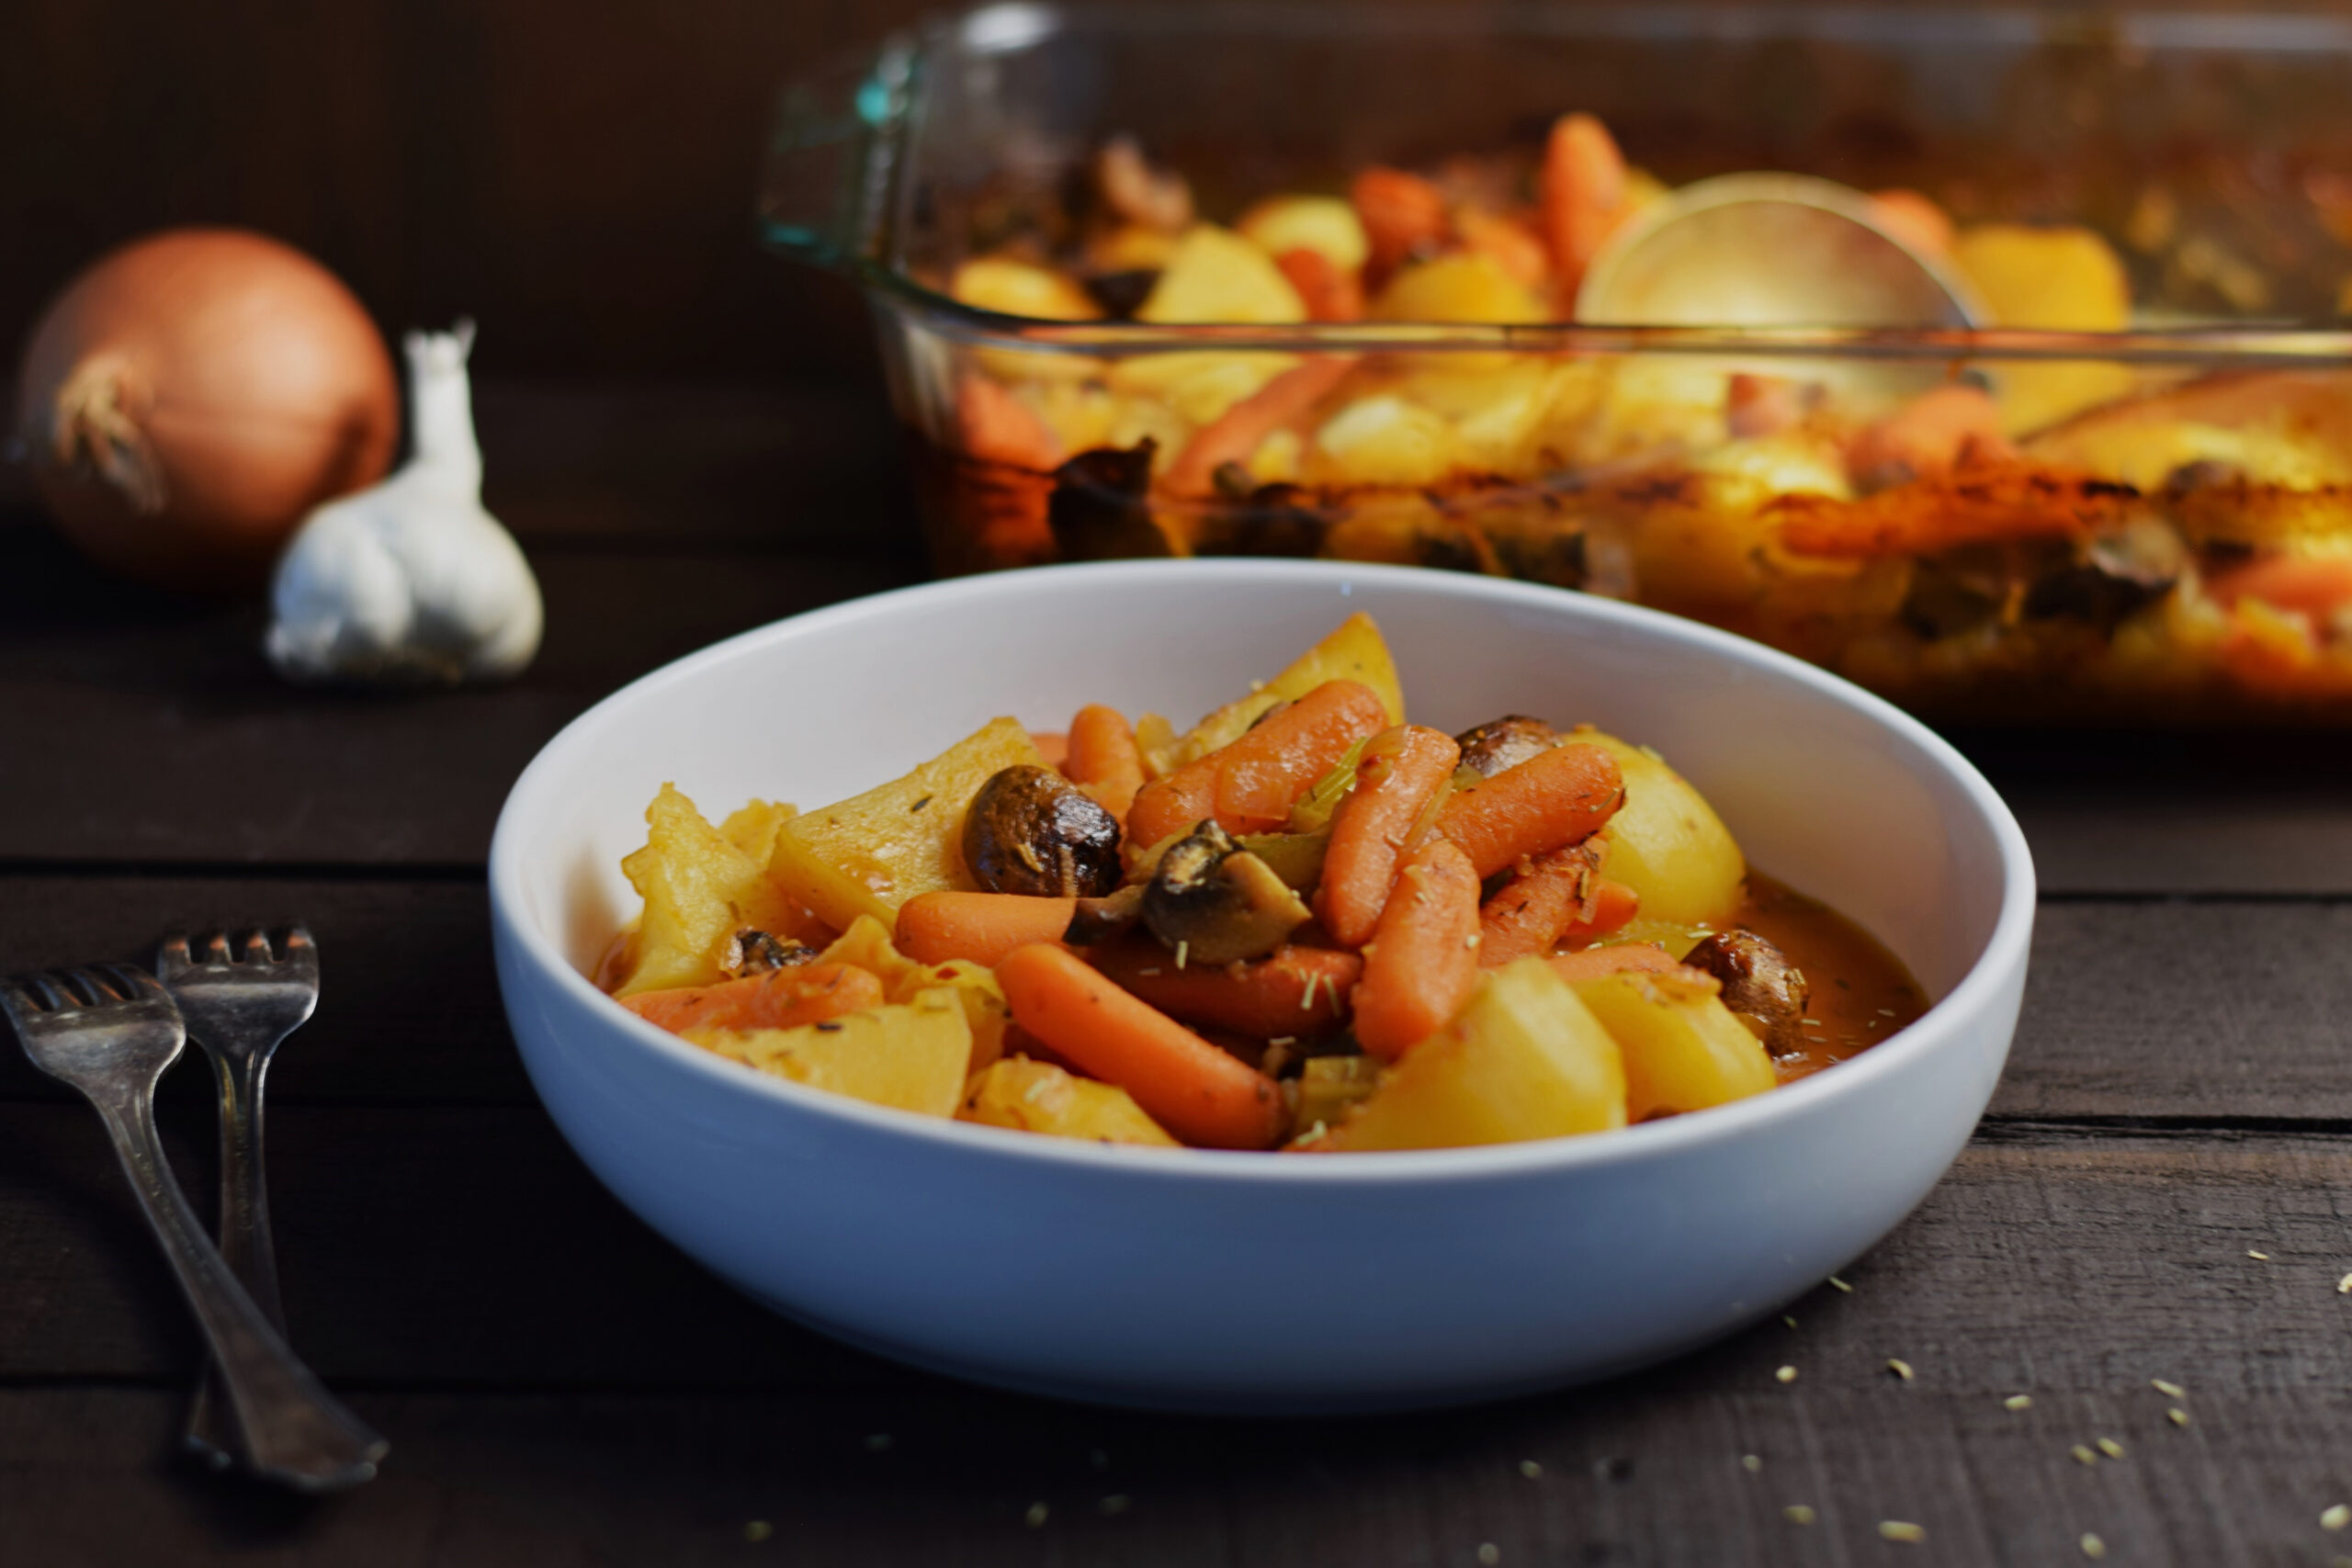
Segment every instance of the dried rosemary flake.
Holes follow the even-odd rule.
[[[2186,1390],[2180,1385],[2165,1379],[2157,1378],[2151,1380],[2151,1386],[2156,1391],[2171,1398],[2177,1399],[2186,1397]]]
[[[1541,1479],[1544,1469],[1540,1462],[1531,1459],[1522,1459],[1518,1465],[1518,1472],[1523,1477],[1530,1480]]]
[[[1898,1520],[1882,1520],[1878,1526],[1878,1532],[1884,1540],[1915,1543],[1925,1542],[1927,1533],[1923,1527],[1915,1523]]]
[[[2265,1261],[2270,1260],[2270,1255],[2266,1252],[2255,1249],[2248,1249],[2246,1255],[2249,1258]]]
[[[2319,1523],[2323,1529],[2332,1531],[2343,1530],[2352,1520],[2352,1507],[2341,1503],[2327,1507],[2319,1517]]]
[[[2120,1460],[2124,1457],[2125,1450],[2118,1440],[2109,1437],[2100,1437],[2096,1441],[2096,1445],[2099,1450],[2109,1458]]]
[[[1759,1473],[1764,1464],[1759,1456],[1751,1453],[1743,1455],[1740,1461],[1743,1468],[1750,1473]]]
[[[1776,1380],[1781,1383],[1786,1384],[1793,1382],[1798,1375],[1798,1370],[1792,1365],[1781,1365],[1775,1373]]]
[[[1808,1526],[1814,1523],[1816,1517],[1815,1512],[1811,1506],[1800,1504],[1789,1506],[1782,1510],[1783,1517],[1791,1523],[1802,1526]]]
[[[1843,1293],[1851,1293],[1853,1288],[1850,1284],[1835,1275],[1827,1277],[1827,1283],[1837,1290]]]
[[[1792,1314],[1782,1314],[1781,1320],[1787,1327],[1793,1329],[1799,1325],[1797,1321]]]
[[[1886,1363],[1887,1369],[1906,1383],[1914,1380],[1914,1370],[1908,1362],[1899,1358],[1890,1358]]]
[[[2031,1408],[2032,1401],[2029,1394],[2020,1393],[2007,1397],[2003,1402],[2005,1408],[2014,1412],[2022,1411]]]
[[[2086,1558],[2096,1561],[2104,1559],[2106,1555],[2106,1545],[2097,1533],[2086,1532],[2080,1538],[2080,1550]]]
[[[2337,1293],[2352,1294],[2352,1273],[2347,1273],[2339,1280],[2336,1288]]]
[[[1024,1523],[1031,1528],[1040,1528],[1046,1523],[1049,1516],[1048,1505],[1043,1500],[1031,1503],[1024,1514]]]
[[[2070,1450],[2073,1457],[2079,1462],[2086,1466],[2095,1465],[2098,1461],[2098,1455],[2087,1447],[2077,1443]]]
[[[1175,950],[1175,966],[1180,972],[1185,969],[1187,962],[1189,944],[1188,941],[1180,940]]]
[[[2177,1407],[2169,1407],[2166,1412],[2166,1418],[2177,1427],[2185,1427],[2190,1424],[2190,1417],[2186,1411]]]

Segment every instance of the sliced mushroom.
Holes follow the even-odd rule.
[[[790,938],[783,938],[748,926],[734,932],[720,956],[720,968],[734,976],[752,976],[809,964],[819,956],[820,949]]]
[[[1195,210],[1188,184],[1181,174],[1153,164],[1132,136],[1123,134],[1110,139],[1098,150],[1092,165],[1096,193],[1103,208],[1115,218],[1167,233],[1179,233],[1193,224]]]
[[[1265,956],[1312,919],[1312,911],[1263,860],[1238,846],[1214,820],[1204,822],[1165,853],[1143,896],[1142,919],[1164,945],[1183,954],[1185,962],[1215,964]]]
[[[1015,765],[992,775],[975,796],[963,826],[962,847],[967,867],[979,886],[988,891],[1048,897],[1103,897],[1117,888],[1122,879],[1118,820],[1058,773],[1033,765]]]
[[[1557,733],[1544,720],[1513,714],[1467,729],[1455,738],[1461,748],[1461,764],[1489,779],[1515,765],[1553,748],[1559,742]]]
[[[1059,558],[1069,561],[1182,556],[1192,553],[1180,527],[1154,510],[1149,492],[1157,444],[1148,435],[1131,448],[1102,447],[1078,453],[1056,469],[1047,505],[1047,520]]]
[[[2116,531],[2093,538],[2077,557],[2034,581],[2026,595],[2022,609],[2029,618],[2066,618],[2086,621],[2109,633],[2132,613],[2160,598],[2172,588],[2188,564],[2190,551],[2171,525],[2152,517],[2140,517]]]
[[[1722,1001],[1734,1012],[1752,1021],[1767,1047],[1776,1056],[1804,1049],[1802,1024],[1811,987],[1804,976],[1774,944],[1744,928],[1708,936],[1684,956],[1683,964],[1713,976],[1722,984]]]
[[[1105,897],[1079,898],[1063,940],[1071,946],[1093,946],[1108,941],[1127,930],[1141,917],[1146,886],[1140,883],[1124,886]]]

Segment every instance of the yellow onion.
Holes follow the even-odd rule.
[[[152,235],[106,255],[82,273],[47,309],[28,344],[18,384],[20,434],[40,491],[59,527],[96,561],[123,575],[164,587],[201,592],[258,587],[288,535],[321,502],[375,483],[388,469],[399,432],[399,382],[380,334],[358,300],[333,274],[299,251],[258,234],[226,229],[182,229]]]

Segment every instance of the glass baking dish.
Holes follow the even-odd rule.
[[[1077,558],[1182,554],[1313,555],[1514,575],[1693,615],[1792,650],[1927,714],[1961,720],[2177,723],[2352,721],[2352,21],[2319,17],[1512,7],[1291,9],[1210,5],[1092,10],[1003,4],[929,23],[784,92],[758,206],[768,244],[858,278],[873,303],[936,567],[951,573]],[[1596,116],[1623,151],[1631,205],[1711,175],[1772,169],[1922,196],[1956,228],[1932,236],[1996,302],[1996,324],[1971,329],[1590,325],[1528,283],[1548,310],[1459,308],[1444,289],[1377,295],[1371,318],[1303,320],[1314,293],[1284,252],[1289,302],[1243,291],[1159,310],[1199,221],[1217,225],[1196,254],[1232,251],[1235,222],[1271,233],[1254,203],[1279,193],[1365,197],[1363,170],[1412,171],[1453,202],[1439,241],[1396,255],[1374,284],[1480,249],[1498,223],[1545,235],[1545,138],[1568,111]],[[1125,177],[1182,175],[1192,215],[1112,188],[1106,148],[1125,139]]]

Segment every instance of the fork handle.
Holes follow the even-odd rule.
[[[154,1126],[150,1092],[130,1089],[90,1097],[108,1133],[120,1163],[202,1328],[217,1366],[243,1455],[263,1475],[306,1491],[335,1491],[368,1480],[388,1444],[325,1391],[291,1352],[209,1241],[169,1169]]]
[[[220,1161],[219,1248],[225,1262],[267,1320],[284,1337],[285,1325],[267,1205],[262,1146],[263,1082],[270,1058],[266,1053],[232,1054],[208,1049],[219,1099]],[[190,1447],[217,1465],[226,1466],[237,1452],[216,1360],[208,1359],[190,1406],[186,1436]]]

